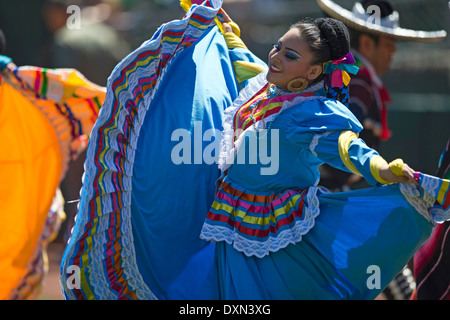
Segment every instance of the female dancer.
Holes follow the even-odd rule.
[[[358,71],[352,66],[347,29],[334,19],[323,19],[294,25],[277,43],[269,55],[269,69],[250,79],[241,75],[242,70],[257,69],[253,63],[258,63],[224,24],[224,29],[229,51],[217,62],[208,58],[217,57],[215,47],[223,54],[223,40],[215,27],[209,27],[221,5],[221,1],[207,1],[201,6],[192,6],[184,20],[174,23],[186,28],[173,52],[161,56],[169,57],[169,62],[143,62],[152,44],[164,53],[166,37],[176,35],[176,30],[160,29],[152,40],[135,52],[118,67],[110,79],[109,93],[89,142],[86,174],[77,221],[61,267],[63,289],[68,298],[91,299],[175,299],[373,299],[401,269],[432,230],[433,222],[448,219],[448,182],[418,173],[398,159],[389,164],[356,135],[363,127],[346,108],[349,74]],[[332,194],[317,186],[319,175],[317,168],[323,163],[363,175],[376,188]],[[219,174],[196,157],[204,142],[212,141],[210,130],[217,119],[223,120],[223,134],[214,136],[221,141],[218,163],[222,174],[218,190],[214,193],[214,182]],[[174,144],[162,143],[175,124],[179,126],[175,137],[195,137],[200,132],[203,139],[198,146],[194,140],[194,164],[184,154],[189,148],[176,147],[184,152],[173,166]],[[169,68],[154,73],[166,77],[152,85],[151,69],[170,64]],[[184,71],[183,85],[175,81],[177,72]],[[234,101],[224,112],[216,106],[227,105],[230,98]],[[206,73],[220,66],[222,70],[213,76]],[[235,81],[230,74],[227,65],[231,65],[236,73]],[[171,104],[168,98],[181,98],[185,101]],[[204,148],[199,158],[208,154]],[[195,73],[189,68],[195,62]],[[199,120],[203,127],[195,127]]]

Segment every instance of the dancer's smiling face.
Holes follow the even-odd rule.
[[[322,72],[322,65],[313,65],[314,57],[309,48],[308,44],[301,36],[301,31],[297,28],[292,28],[280,38],[278,42],[269,53],[268,62],[269,68],[267,76],[267,81],[284,89],[286,89],[290,81],[297,78],[304,78],[311,84]]]

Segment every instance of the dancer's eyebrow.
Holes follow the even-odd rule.
[[[303,57],[301,53],[292,48],[286,47],[286,50],[292,51],[297,54],[301,57]],[[282,43],[282,41],[278,41],[278,44],[281,49]]]

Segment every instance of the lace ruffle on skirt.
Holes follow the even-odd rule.
[[[259,193],[250,191],[232,182],[226,177],[220,186],[211,209],[207,217],[201,233],[201,238],[214,241],[224,241],[232,245],[237,250],[249,256],[263,257],[271,252],[275,252],[287,246],[301,241],[303,236],[314,226],[315,219],[319,213],[319,207],[318,192],[322,192],[320,187],[311,187],[305,190],[289,190],[279,193]]]

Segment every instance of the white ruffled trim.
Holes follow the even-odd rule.
[[[234,143],[235,147],[233,147],[233,140],[239,131],[235,133],[233,120],[236,113],[240,107],[267,84],[266,76],[267,74],[267,70],[265,70],[251,80],[245,88],[241,90],[240,94],[233,102],[231,106],[224,110],[222,121],[223,125],[222,138],[220,145],[220,150],[218,160],[218,167],[222,172],[228,169],[234,162],[236,156],[242,144],[246,132],[256,132],[254,126],[250,126],[240,134],[238,139]],[[285,101],[281,109],[278,113],[269,116],[264,120],[267,124],[275,120],[277,116],[287,109],[292,106],[308,100],[324,98],[322,97],[314,96],[310,97],[299,96],[290,101]],[[322,81],[310,87],[310,91],[314,92],[323,88],[324,84]],[[260,130],[264,129],[262,121],[255,122],[256,129]]]
[[[254,256],[261,258],[267,255],[271,252],[275,252],[286,247],[290,244],[298,243],[302,240],[302,236],[309,232],[315,226],[315,219],[320,213],[319,201],[317,192],[322,192],[320,187],[310,187],[305,197],[305,205],[302,214],[302,219],[294,222],[294,226],[288,229],[282,231],[275,236],[271,236],[263,242],[251,240],[238,233],[236,229],[231,229],[221,226],[216,226],[205,223],[201,233],[201,238],[208,241],[224,241],[233,246],[238,251],[243,253],[247,256]]]
[[[422,196],[419,190],[414,184],[410,183],[399,183],[399,188],[401,192],[410,205],[418,212],[427,220],[434,225],[436,224],[433,217],[430,212],[430,208],[435,204],[435,198],[424,189]]]
[[[431,208],[430,209],[430,214],[433,218],[433,221],[436,223],[440,224],[450,220],[450,208],[446,210],[445,211],[442,207],[436,206]]]
[[[99,116],[92,132],[86,155],[86,159],[94,159],[97,151],[97,143],[100,139],[98,129],[107,123],[115,116],[118,123],[106,133],[110,144],[104,156],[104,167],[100,168],[92,161],[84,162],[85,170],[83,176],[83,187],[80,192],[80,200],[73,230],[68,242],[65,257],[62,262],[61,269],[67,270],[70,259],[78,249],[76,245],[84,234],[87,223],[91,221],[89,204],[92,199],[97,198],[101,203],[101,214],[96,217],[97,223],[95,232],[91,237],[91,249],[89,249],[89,261],[87,265],[82,265],[82,269],[88,269],[92,293],[103,300],[117,299],[117,293],[109,287],[110,282],[105,272],[104,261],[107,239],[104,232],[110,227],[110,214],[115,211],[114,199],[110,193],[117,192],[112,172],[118,170],[115,161],[115,153],[121,153],[120,142],[116,138],[118,134],[123,134],[122,130],[129,114],[127,110],[121,103],[132,98],[131,94],[135,88],[139,86],[139,77],[153,73],[159,63],[158,59],[151,62],[145,69],[137,68],[134,72],[127,76],[128,89],[120,91],[117,97],[113,90],[108,90],[105,98],[104,107],[100,109]],[[127,280],[130,290],[135,292],[138,300],[151,299],[157,299],[156,295],[152,292],[145,282],[137,267],[131,221],[131,201],[132,179],[134,158],[140,131],[152,100],[175,57],[185,50],[183,46],[175,48],[167,44],[167,52],[173,55],[160,74],[154,88],[147,92],[137,106],[137,112],[133,121],[134,126],[130,131],[128,138],[130,142],[127,146],[122,184],[122,207],[120,211],[121,222],[120,227],[122,236],[117,240],[120,244],[122,249],[120,253],[122,261],[123,278]],[[213,18],[222,4],[222,0],[211,0],[211,8],[203,6],[192,6],[183,20],[176,20],[160,27],[164,30],[175,25],[180,30],[186,29],[184,35],[194,38],[198,38],[208,29],[188,28],[190,16],[195,12]],[[139,48],[126,57],[116,68],[122,68],[133,64],[137,56],[144,50],[152,50],[161,46],[163,32],[158,32],[158,36],[147,41]],[[76,295],[67,286],[68,274],[63,271],[60,277],[61,286],[68,299],[77,299]],[[102,193],[97,196],[94,189],[93,182],[99,170],[103,170]],[[117,112],[111,107],[116,100],[120,101],[120,108]],[[121,75],[119,69],[108,82],[112,83]]]
[[[420,183],[421,187],[420,189],[413,184],[407,183],[399,183],[400,190],[410,204],[423,216],[434,225],[437,223],[442,223],[450,220],[450,207],[446,211],[440,206],[436,205],[436,199],[438,196],[442,181],[440,178],[435,177],[425,174],[421,174],[421,178]]]
[[[261,89],[266,82],[265,78],[268,71],[264,71],[257,76],[250,80],[246,87],[240,91],[239,95],[233,102],[231,106],[225,109],[222,118],[223,127],[218,163],[219,169],[224,172],[234,161],[236,151],[234,150],[233,145],[234,132],[233,127],[233,119],[235,114],[242,104],[246,102],[253,94]]]

